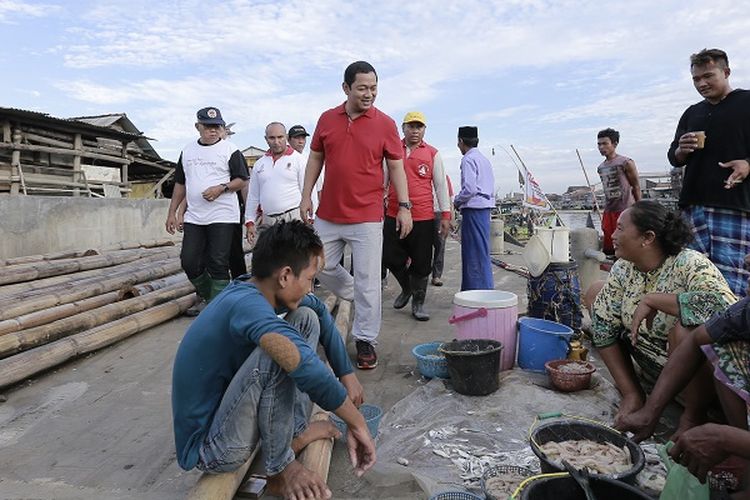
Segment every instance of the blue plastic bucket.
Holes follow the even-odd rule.
[[[578,275],[577,264],[572,261],[568,263],[551,263],[539,277],[530,277],[527,286],[528,308],[528,316],[545,319],[561,323],[575,329],[581,328],[582,320],[581,293]]]
[[[569,346],[569,342],[573,334],[573,330],[569,327],[560,323],[542,319],[527,317],[523,317],[518,320],[519,327],[518,366],[523,369],[541,373],[545,373],[545,365],[547,361],[566,358]]]

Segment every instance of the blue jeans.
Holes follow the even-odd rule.
[[[230,383],[215,414],[209,431],[200,449],[197,467],[204,472],[218,473],[236,470],[247,461],[260,440],[267,475],[278,475],[296,458],[291,446],[292,439],[306,429],[310,405],[309,397],[297,389],[293,380],[262,348],[256,348],[243,364]],[[320,331],[318,315],[310,308],[302,307],[286,315],[286,319],[306,340],[313,348],[317,347]]]

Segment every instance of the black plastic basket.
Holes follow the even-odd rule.
[[[586,500],[586,494],[576,481],[568,475],[560,477],[547,477],[543,475],[528,482],[516,498],[520,500]],[[629,500],[652,500],[649,495],[633,486],[604,476],[592,475],[589,480],[590,487],[596,499]]]
[[[592,477],[605,477],[634,484],[637,474],[645,467],[645,455],[639,445],[619,432],[604,425],[589,421],[574,419],[564,419],[541,423],[530,432],[529,438],[531,449],[540,460],[542,473],[565,472],[563,466],[549,460],[539,446],[549,442],[559,442],[569,440],[579,440],[586,439],[602,443],[611,443],[619,447],[627,446],[630,453],[633,464],[631,468],[618,474],[610,475],[591,474]]]

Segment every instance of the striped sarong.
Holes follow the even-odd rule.
[[[715,264],[727,281],[732,291],[740,297],[746,297],[750,272],[745,265],[745,256],[750,254],[750,214],[741,211],[729,209],[698,206],[691,206],[684,209],[684,213],[691,224],[695,238],[689,247],[704,254]]]

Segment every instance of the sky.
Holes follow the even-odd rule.
[[[380,76],[376,106],[400,123],[406,111],[424,111],[428,122],[426,140],[440,150],[455,185],[460,182],[457,127],[471,124],[479,127],[480,148],[493,162],[497,193],[519,191],[516,168],[511,158],[513,145],[545,191],[561,193],[569,186],[587,183],[575,152],[578,148],[592,183],[597,181],[596,167],[602,160],[596,148],[596,132],[610,126],[622,133],[618,152],[634,159],[641,172],[667,172],[666,152],[682,111],[700,98],[690,82],[689,54],[715,46],[728,52],[733,88],[750,88],[750,0],[573,1],[517,0],[411,1],[314,0],[197,2],[192,0],[64,1],[0,0],[1,106],[33,110],[65,117],[125,112],[165,159],[176,160],[183,145],[196,138],[195,111],[204,106],[217,106],[236,134],[230,139],[241,149],[252,145],[265,148],[264,126],[271,121],[304,125],[311,133],[321,113],[346,99],[341,88],[345,66],[361,59],[372,63]]]

